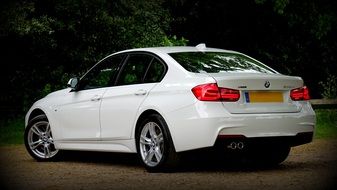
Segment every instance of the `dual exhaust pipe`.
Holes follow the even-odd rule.
[[[240,142],[236,142],[232,141],[234,142],[228,143],[230,144],[226,146],[228,147],[226,148],[234,150],[237,149],[242,150],[245,146],[243,142],[239,141]]]

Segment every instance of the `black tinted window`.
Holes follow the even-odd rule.
[[[88,72],[81,81],[80,85],[82,89],[89,89],[105,87],[112,86],[113,84],[114,77],[116,76],[118,69],[119,66],[124,56],[122,55],[115,55],[117,56],[110,57],[104,60],[97,65]]]
[[[135,54],[137,55],[130,55],[121,72],[117,84],[119,85],[138,84],[143,82],[143,79],[145,75],[145,73],[150,63],[153,58],[151,56],[147,55],[139,54]]]
[[[207,73],[232,72],[260,73],[276,73],[266,66],[250,58],[240,54],[219,52],[180,52],[178,53],[170,53],[169,55],[171,56],[188,71],[198,73],[206,72]]]
[[[149,68],[146,75],[144,82],[149,83],[155,82],[159,82],[163,77],[165,71],[165,67],[159,60],[155,59],[153,59]]]

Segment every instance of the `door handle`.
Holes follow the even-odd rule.
[[[135,95],[139,96],[140,95],[146,95],[147,91],[143,89],[138,90],[136,93],[135,91]]]
[[[92,97],[91,100],[92,101],[98,101],[102,98],[100,97],[102,96],[96,95]]]

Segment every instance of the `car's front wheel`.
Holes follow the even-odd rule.
[[[153,172],[165,171],[172,170],[176,165],[178,161],[178,156],[174,149],[170,134],[168,130],[167,124],[161,116],[157,114],[153,114],[142,121],[140,126],[138,129],[136,137],[137,150],[139,157],[144,165],[148,171]]]
[[[36,117],[29,121],[28,125],[25,130],[24,136],[24,140],[26,148],[30,155],[34,158],[39,161],[48,161],[55,160],[59,154],[59,150],[55,148],[50,125],[46,115],[40,115]]]

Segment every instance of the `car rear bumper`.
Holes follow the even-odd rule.
[[[222,147],[228,149],[243,149],[271,147],[271,148],[277,146],[287,146],[291,147],[300,145],[312,142],[313,138],[313,132],[301,132],[303,133],[299,133],[294,136],[288,136],[266,137],[254,137],[248,138],[244,136],[230,135],[219,135],[215,143],[216,148],[217,147]],[[240,146],[238,146],[238,143],[241,143]]]
[[[224,136],[243,136],[246,140],[253,139],[259,139],[259,141],[268,143],[270,139],[286,145],[293,146],[311,142],[314,131],[315,121],[315,114],[310,105],[303,106],[300,112],[296,113],[281,113],[259,114],[231,114],[220,104],[209,102],[198,102],[192,106],[172,112],[166,116],[174,145],[177,152],[214,146],[218,138]]]

